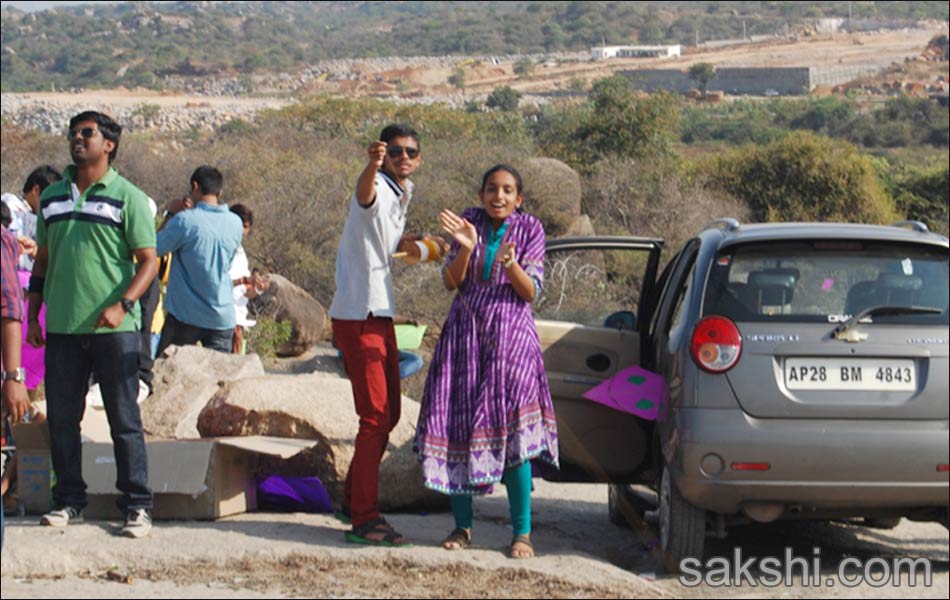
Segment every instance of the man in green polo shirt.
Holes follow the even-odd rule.
[[[64,179],[47,187],[41,198],[37,230],[38,249],[30,283],[28,342],[37,347],[46,344],[46,390],[52,461],[58,479],[52,491],[55,509],[42,517],[41,524],[60,528],[81,520],[87,500],[82,471],[80,426],[90,374],[96,374],[114,441],[118,488],[122,495],[117,503],[127,516],[121,534],[134,538],[146,536],[151,528],[152,493],[149,488],[146,453],[137,396],[138,392],[140,298],[157,273],[155,230],[146,195],[110,166],[116,155],[122,128],[105,114],[89,111],[71,118],[67,137],[74,166],[67,167]],[[42,302],[47,304],[45,341],[37,319]]]

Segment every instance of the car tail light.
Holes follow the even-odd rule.
[[[938,472],[950,472],[950,464],[938,464],[937,469]]]
[[[771,466],[770,463],[764,462],[733,462],[731,465],[731,469],[735,471],[769,471]]]
[[[710,316],[701,320],[695,327],[691,343],[692,355],[697,364],[703,369],[712,373],[722,373],[732,368],[740,358],[742,346],[740,333],[734,322],[727,318],[718,316]]]

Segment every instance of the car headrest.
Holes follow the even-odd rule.
[[[894,290],[915,291],[922,289],[923,285],[923,277],[916,275],[906,275],[899,273],[882,273],[878,276],[877,285],[882,288]]]
[[[750,272],[748,280],[749,285],[761,288],[764,287],[782,287],[794,290],[800,274],[798,269],[790,268],[777,268]]]

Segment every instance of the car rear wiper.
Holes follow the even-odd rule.
[[[860,311],[844,322],[838,325],[832,332],[832,337],[843,341],[854,342],[858,342],[867,338],[867,334],[860,334],[852,329],[864,318],[868,316],[883,315],[922,314],[939,314],[944,313],[942,309],[932,307],[912,306],[890,305],[878,305],[866,308]]]

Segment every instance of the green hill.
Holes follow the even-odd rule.
[[[55,8],[33,14],[6,7],[2,12],[2,91],[28,91],[54,88],[136,86],[161,89],[165,75],[210,77],[272,71],[293,71],[323,59],[333,58],[462,54],[482,55],[585,50],[598,43],[682,43],[734,37],[777,32],[815,18],[847,15],[847,2],[522,2],[406,2],[133,2]],[[950,9],[945,1],[853,2],[854,17],[884,19],[948,19]]]

